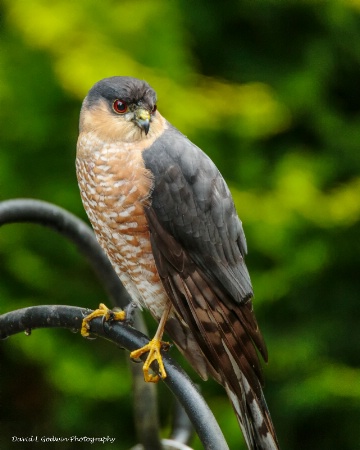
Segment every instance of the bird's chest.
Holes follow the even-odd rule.
[[[152,187],[152,181],[151,176],[145,168],[140,151],[130,146],[120,149],[114,146],[109,145],[103,147],[86,158],[77,158],[76,163],[78,180],[83,204],[99,242],[107,254],[119,276],[132,297],[139,304],[153,310],[154,296],[160,296],[165,301],[163,289],[154,260],[151,247],[149,231],[144,209],[150,200],[150,194]],[[152,311],[157,316],[158,312]]]

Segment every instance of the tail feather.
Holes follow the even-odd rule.
[[[189,344],[192,340],[192,332],[196,329],[193,325],[189,327],[190,334],[187,338],[187,349],[172,322],[168,322],[167,330],[200,375],[204,378],[204,369],[208,371],[219,383],[223,385],[232,404],[245,440],[249,450],[280,450],[276,434],[262,390],[262,377],[261,368],[251,339],[245,331],[241,321],[230,322],[231,315],[228,311],[224,311],[224,304],[217,304],[215,308],[196,308],[196,304],[192,300],[196,291],[194,285],[188,279],[186,287],[180,278],[173,277],[171,286],[177,296],[182,295],[190,300],[188,304],[190,310],[194,314],[188,320],[189,324],[197,320],[202,339],[198,337],[197,344],[193,346],[193,351],[189,353]],[[207,340],[207,346],[197,347],[203,338]],[[211,349],[213,353],[204,354],[201,349]],[[196,357],[199,361],[205,358],[201,365],[194,359]],[[181,311],[184,316],[187,312],[183,307]],[[258,327],[251,327],[258,332]],[[251,321],[246,319],[247,325]],[[221,363],[214,364],[214,360]]]
[[[279,446],[274,427],[271,420],[264,396],[261,397],[260,402],[252,390],[249,384],[243,375],[239,381],[239,387],[241,394],[235,394],[228,384],[224,385],[225,389],[234,409],[238,422],[249,450],[279,450]]]
[[[172,290],[175,299],[187,299],[186,304],[183,300],[178,302],[180,317],[186,317],[185,322],[193,334],[199,347],[196,357],[200,360],[203,354],[206,362],[200,366],[194,359],[195,355],[189,353],[189,349],[185,349],[174,327],[168,326],[168,330],[184,353],[201,376],[205,367],[218,382],[224,386],[235,411],[240,427],[249,450],[280,450],[275,432],[262,390],[262,378],[261,367],[253,343],[252,335],[260,334],[252,309],[245,304],[239,311],[246,310],[247,317],[243,318],[240,314],[233,318],[234,312],[228,309],[225,303],[217,302],[213,307],[203,301],[202,291],[198,289],[200,282],[192,283],[193,274],[185,282],[180,277],[174,276],[167,287]],[[265,345],[262,353],[267,354]]]

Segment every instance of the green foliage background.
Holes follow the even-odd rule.
[[[247,236],[249,251],[247,260],[255,291],[255,309],[269,348],[270,362],[265,368],[265,393],[283,449],[353,449],[359,446],[360,394],[359,254],[360,250],[360,0],[239,1],[211,2],[207,0],[76,0],[0,0],[0,199],[31,197],[51,201],[86,219],[80,200],[74,170],[78,115],[82,99],[95,81],[110,75],[130,75],[145,79],[158,91],[158,110],[213,158],[230,185]],[[0,448],[32,448],[31,444],[11,444],[11,436],[116,436],[116,445],[94,445],[90,448],[126,449],[136,443],[131,408],[131,382],[126,354],[105,342],[87,341],[63,330],[38,330],[29,337],[21,335],[0,343]],[[55,303],[94,307],[106,297],[87,265],[66,240],[37,226],[18,224],[0,228],[0,313],[30,305]],[[223,390],[212,381],[200,385],[220,424],[231,449],[245,448],[234,415]],[[169,424],[169,393],[159,385],[162,422],[165,437]],[[57,448],[88,448],[91,444],[67,446],[63,444]],[[200,381],[189,368],[193,380]]]

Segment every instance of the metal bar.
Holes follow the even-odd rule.
[[[207,404],[195,386],[186,374],[168,354],[163,353],[164,366],[168,375],[163,381],[180,402],[188,415],[203,445],[206,450],[229,450],[220,428]],[[82,319],[92,311],[76,307],[56,305],[36,306],[13,311],[0,316],[0,338],[4,338],[23,331],[29,333],[36,328],[62,327],[77,330],[81,329]],[[91,330],[92,334],[105,338],[131,351],[141,347],[148,343],[148,338],[136,330],[123,323],[117,322],[103,322],[101,318],[97,318],[91,321]]]

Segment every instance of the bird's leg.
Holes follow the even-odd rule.
[[[115,312],[106,307],[102,302],[97,309],[90,314],[84,318],[82,322],[81,333],[82,336],[85,337],[89,336],[90,325],[90,321],[97,317],[103,317],[104,321],[115,320],[121,321],[125,320],[126,316],[125,311],[121,311]]]
[[[134,359],[138,359],[142,354],[149,352],[149,353],[143,367],[144,378],[146,382],[158,382],[160,378],[164,379],[167,375],[164,367],[161,355],[161,350],[165,343],[168,347],[168,344],[161,341],[164,331],[165,324],[171,310],[172,305],[170,303],[164,311],[159,323],[157,330],[154,337],[148,344],[141,348],[130,353],[130,358]],[[155,375],[149,372],[151,364],[155,361],[159,362],[158,363],[159,368],[158,370],[160,375]]]

